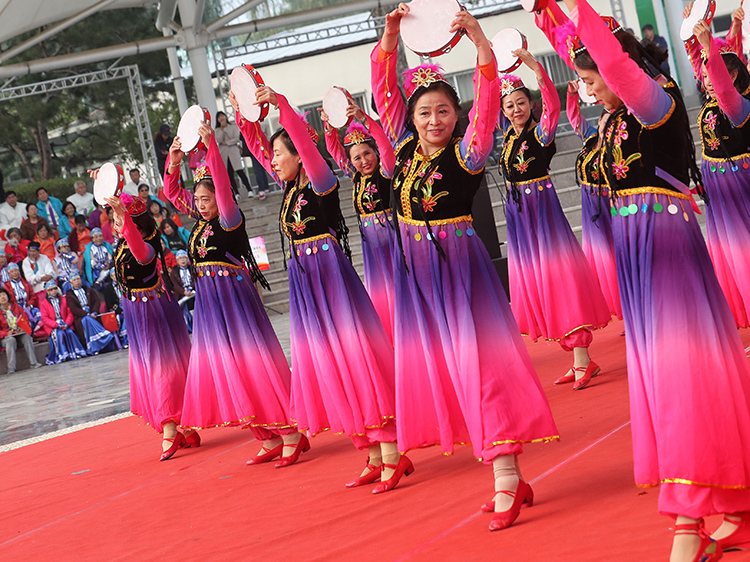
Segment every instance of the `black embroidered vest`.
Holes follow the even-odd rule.
[[[390,193],[391,179],[384,176],[379,166],[373,174],[364,177],[360,172],[356,172],[352,178],[353,184],[353,202],[356,213],[360,216],[390,210],[391,206],[390,201]]]
[[[727,160],[748,155],[750,144],[750,117],[741,127],[734,127],[729,119],[719,108],[717,100],[711,100],[702,107],[698,117],[698,125],[701,133],[702,153],[703,158],[707,160]]]
[[[309,182],[299,187],[293,182],[287,182],[280,217],[282,229],[291,242],[299,242],[311,238],[327,235],[336,236],[336,226],[340,216],[339,199],[339,187],[338,183],[324,195],[320,195],[314,190]]]
[[[157,252],[160,247],[161,241],[158,231],[156,231],[144,241],[154,249],[154,256],[151,261],[145,264],[139,263],[131,251],[125,239],[121,238],[115,250],[114,260],[116,271],[116,277],[121,290],[129,297],[131,292],[135,290],[157,289],[162,284],[157,269]]]
[[[241,221],[237,226],[229,230],[225,230],[221,224],[219,215],[208,221],[199,219],[194,226],[189,239],[189,255],[194,266],[205,265],[225,264],[243,267],[243,250],[248,246],[244,214],[241,213]]]
[[[536,125],[524,133],[517,135],[513,127],[509,127],[505,133],[503,143],[501,164],[503,175],[510,184],[518,184],[527,183],[539,180],[548,176],[550,163],[556,151],[554,140],[545,146],[538,137]]]

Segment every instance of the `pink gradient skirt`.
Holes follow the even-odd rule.
[[[395,242],[395,232],[391,222],[390,214],[376,213],[376,214],[361,216],[362,243],[364,266],[364,283],[373,305],[380,318],[389,340],[393,343],[394,302],[392,253]]]

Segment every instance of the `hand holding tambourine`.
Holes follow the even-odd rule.
[[[577,80],[573,80],[575,81],[568,81],[567,84],[568,84],[567,91],[568,95],[572,96],[574,95],[578,96],[579,94],[579,84]]]
[[[404,3],[400,3],[397,8],[386,15],[384,34],[397,35],[400,33],[400,26],[401,20],[405,15],[409,13],[409,6]]]
[[[450,32],[456,33],[462,30],[473,44],[478,45],[483,42],[489,42],[478,21],[466,9],[458,12],[450,27]]]
[[[712,35],[709,27],[704,20],[699,20],[693,28],[693,34],[701,46],[705,49],[710,49],[712,42]]]
[[[683,11],[682,15],[683,19],[687,19],[690,15],[691,14],[694,3],[692,0],[685,8]]]
[[[262,86],[256,90],[256,105],[261,105],[265,103],[278,107],[278,98],[276,94],[270,87],[266,86]]]
[[[214,135],[214,131],[208,122],[202,121],[198,129],[198,133],[204,146],[207,148],[209,147],[210,139]]]
[[[184,157],[184,153],[182,150],[182,145],[179,137],[175,137],[170,147],[169,154],[170,155],[169,162],[169,168],[174,168],[180,165],[181,162]]]
[[[105,199],[108,206],[112,208],[114,214],[122,219],[128,213],[122,201],[119,197],[109,197]]]
[[[536,74],[539,79],[541,77],[540,68],[541,68],[539,64],[528,50],[522,48],[512,51],[513,55],[517,57],[528,67]]]
[[[347,108],[346,113],[347,117],[353,118],[361,122],[364,121],[366,116],[362,109],[354,102],[350,102],[349,106]]]

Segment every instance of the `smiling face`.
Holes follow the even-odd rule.
[[[516,90],[506,95],[501,100],[503,114],[515,129],[522,129],[531,117],[532,106],[531,101],[523,90]]]
[[[447,145],[451,139],[458,120],[458,114],[449,97],[441,91],[435,90],[422,94],[415,103],[412,119],[422,145],[433,151]]]
[[[37,196],[39,200],[43,202],[47,202],[49,198],[49,196],[46,190],[42,188],[41,187],[38,191]]]
[[[355,169],[361,174],[365,176],[373,174],[378,166],[378,155],[369,144],[363,142],[352,146],[349,151],[350,160]]]
[[[0,305],[5,306],[7,306],[10,302],[7,294],[5,291],[0,291]]]
[[[290,151],[285,141],[279,136],[273,140],[273,151],[272,168],[282,181],[291,181],[296,178],[300,168],[301,160],[300,156]]]
[[[622,102],[607,85],[598,71],[589,69],[583,69],[576,67],[577,73],[586,85],[588,95],[595,97],[598,103],[602,105],[606,110],[611,112],[621,106]]]
[[[196,207],[201,216],[205,220],[210,220],[219,215],[215,193],[203,184],[199,184],[194,193],[194,199]]]
[[[9,275],[11,279],[16,280],[20,279],[21,275],[20,270],[19,268],[13,268],[8,270]]]
[[[103,234],[101,233],[97,233],[92,236],[92,240],[94,244],[98,246],[99,245],[103,244],[104,240]]]
[[[184,268],[188,266],[189,262],[189,258],[186,256],[180,256],[176,258],[177,264],[178,262],[179,267]]]
[[[170,223],[165,223],[163,226],[163,233],[167,236],[171,236],[175,233]]]

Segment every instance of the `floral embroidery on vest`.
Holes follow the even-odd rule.
[[[292,212],[292,217],[295,221],[286,223],[298,236],[304,233],[306,223],[307,223],[315,219],[314,215],[301,220],[301,211],[303,206],[307,205],[308,202],[304,199],[304,194],[299,191],[298,197],[294,205]]]
[[[536,157],[532,157],[527,160],[525,159],[524,154],[528,148],[527,140],[521,144],[516,158],[517,162],[513,164],[513,165],[519,173],[525,173],[527,170],[529,165]]]
[[[370,212],[374,212],[381,200],[373,197],[377,195],[377,188],[374,182],[368,180],[362,192],[362,199],[361,197],[362,204],[365,209]],[[365,181],[363,178],[363,183]]]
[[[641,153],[634,153],[626,158],[623,157],[622,149],[621,145],[623,140],[627,140],[629,136],[626,123],[619,120],[609,132],[607,136],[611,137],[614,131],[613,148],[613,172],[618,180],[626,177],[629,171],[629,164],[642,157]]]
[[[437,170],[433,170],[428,177],[421,182],[422,186],[421,187],[422,196],[421,201],[424,211],[429,212],[433,211],[439,198],[448,195],[448,191],[443,191],[433,195],[432,190],[434,185],[434,181],[443,177]],[[426,167],[418,172],[419,177],[424,178]],[[420,203],[419,199],[415,197],[411,199],[416,203]]]
[[[703,128],[705,135],[705,141],[711,150],[717,150],[720,145],[720,140],[717,136],[715,131],[717,122],[717,115],[709,110],[704,117],[703,122],[706,126]]]
[[[202,232],[199,239],[199,245],[197,249],[198,254],[202,259],[206,256],[208,252],[212,250],[216,250],[218,248],[211,246],[209,247],[207,246],[208,240],[214,234],[212,228],[210,224],[207,224],[206,228]]]

